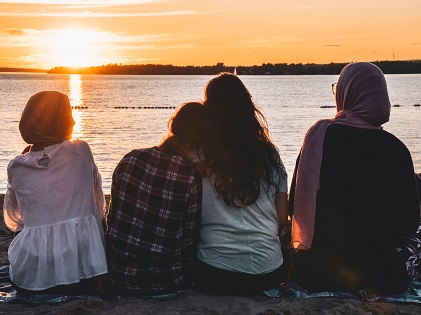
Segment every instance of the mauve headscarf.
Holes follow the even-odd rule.
[[[319,187],[319,180],[325,132],[329,125],[336,123],[360,128],[373,129],[382,129],[381,125],[388,121],[391,107],[387,90],[386,82],[382,71],[374,64],[362,62],[347,64],[341,72],[337,85],[336,94],[336,101],[337,113],[333,119],[320,120],[309,129],[304,140],[297,172],[292,232],[292,243],[295,248],[310,250],[313,238],[316,210],[316,198]]]
[[[25,142],[31,145],[30,151],[38,151],[50,145],[56,144],[71,139],[74,122],[72,115],[72,111],[69,99],[66,94],[56,91],[42,91],[30,97],[22,114],[19,124],[19,129],[22,137]]]

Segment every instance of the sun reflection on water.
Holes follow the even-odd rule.
[[[75,124],[73,128],[72,139],[82,138],[83,134],[85,121],[84,120],[84,112],[77,107],[83,106],[82,88],[82,84],[81,75],[75,74],[69,75],[69,97],[72,108],[72,114],[75,121]]]

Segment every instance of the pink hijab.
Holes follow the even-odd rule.
[[[57,91],[42,91],[30,97],[22,114],[19,124],[19,129],[22,137],[25,142],[31,145],[30,151],[38,151],[50,145],[56,144],[71,139],[74,122],[72,115],[72,110],[67,95]]]
[[[292,233],[292,243],[295,248],[310,250],[314,234],[316,207],[316,198],[319,187],[319,180],[322,158],[324,137],[327,129],[331,124],[339,124],[368,129],[382,129],[381,125],[389,120],[391,106],[388,95],[386,82],[382,71],[374,64],[362,62],[347,64],[341,72],[337,85],[336,100],[337,113],[334,118],[317,121],[308,131],[304,140],[297,172]]]

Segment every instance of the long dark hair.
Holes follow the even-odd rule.
[[[253,204],[260,195],[260,185],[262,181],[268,183],[267,190],[272,185],[278,190],[278,184],[274,177],[274,173],[279,171],[285,176],[285,170],[279,158],[278,150],[270,139],[267,126],[267,122],[263,114],[253,103],[251,95],[240,79],[235,75],[228,73],[221,73],[207,83],[205,90],[204,105],[207,123],[206,137],[203,143],[203,150],[201,155],[204,175],[211,177],[215,188],[222,197],[227,205],[239,206],[238,201],[244,204]]]

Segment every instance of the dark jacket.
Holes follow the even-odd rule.
[[[403,143],[394,136],[383,130],[371,130],[339,125],[330,125],[327,130],[324,141],[322,163],[320,173],[320,188],[317,194],[315,231],[311,251],[299,251],[295,257],[292,273],[292,280],[313,291],[354,291],[363,289],[367,291],[382,294],[390,294],[403,292],[408,288],[409,280],[404,260],[395,248],[403,242],[401,238],[415,233],[420,222],[420,207],[412,160],[409,152]],[[295,186],[295,170],[290,193],[290,212],[293,213]]]

